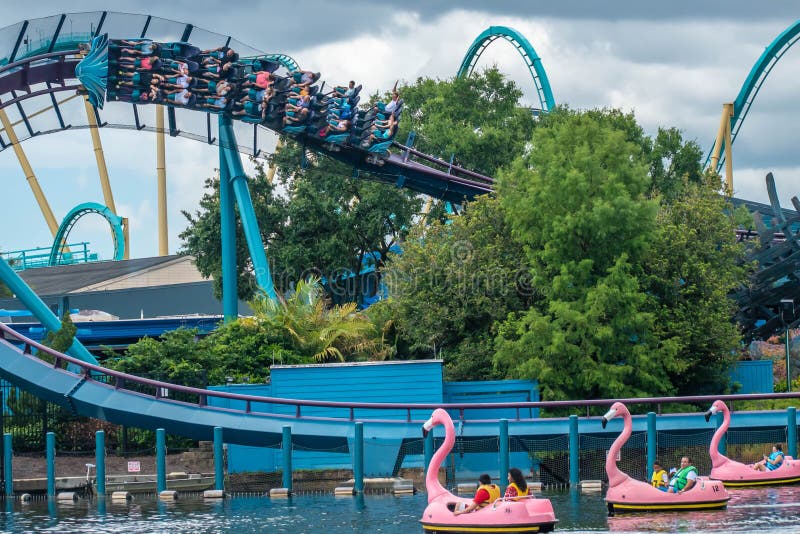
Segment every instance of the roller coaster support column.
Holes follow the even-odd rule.
[[[12,434],[6,432],[3,437],[3,445],[4,451],[3,460],[5,495],[8,496],[13,496],[13,455]]]
[[[41,188],[24,151],[21,146],[10,121],[4,109],[0,108],[0,119],[24,173],[52,235],[55,237],[58,231],[59,225],[56,220],[47,200]]]
[[[215,477],[215,490],[224,490],[224,458],[223,435],[223,427],[214,427],[213,434],[214,467]]]
[[[167,489],[166,478],[166,436],[165,429],[159,427],[156,431],[156,463],[157,493],[160,494]]]
[[[46,432],[46,446],[47,494],[48,498],[52,498],[56,496],[55,489],[55,432]]]
[[[723,434],[720,440],[718,447],[718,451],[723,455],[727,455],[727,434]],[[724,414],[721,412],[717,412],[716,416],[715,427],[717,429],[721,427],[724,421]]]
[[[727,195],[733,195],[732,160],[732,149],[731,122],[734,116],[734,103],[726,103],[724,104],[717,136],[711,158],[711,168],[716,170],[719,164],[723,148],[725,149],[725,162],[726,170],[725,175],[726,181]]]
[[[571,488],[577,488],[580,480],[579,475],[579,440],[578,415],[570,415],[569,420],[569,482]]]
[[[501,488],[501,492],[504,492],[507,485],[507,476],[509,468],[509,444],[508,419],[499,419],[499,464],[500,474],[498,480],[498,484]]]
[[[246,177],[237,148],[236,139],[231,118],[219,115],[219,134],[221,155],[224,155],[224,160],[219,163],[226,166],[230,176],[230,180],[236,199],[257,282],[259,286],[269,298],[275,300],[276,296],[269,267],[254,211]]]
[[[96,475],[96,485],[98,497],[105,497],[106,492],[105,459],[105,436],[104,431],[100,430],[96,432],[96,449],[95,453]]]
[[[97,121],[96,111],[85,95],[84,102],[92,143],[105,204],[114,214],[117,214],[113,194],[111,188],[101,140],[99,134],[99,125]]]
[[[796,407],[789,407],[787,410],[787,443],[788,447],[787,454],[797,459],[797,428]]]
[[[354,485],[354,491],[356,494],[363,495],[364,491],[364,447],[363,426],[363,422],[356,422],[355,425],[353,459]]]
[[[3,259],[0,259],[0,279],[25,306],[41,323],[48,330],[55,332],[61,328],[61,323],[58,318]],[[83,361],[97,365],[98,362],[81,343],[78,339],[74,339],[72,344],[67,351],[68,354]]]
[[[424,439],[424,476],[427,477],[427,472],[431,461],[433,456],[434,442],[433,433],[430,431]]]
[[[224,319],[226,323],[235,320],[238,316],[237,262],[236,245],[236,234],[234,204],[235,200],[230,181],[230,175],[225,160],[223,147],[220,145],[220,168],[219,173],[220,195],[221,229],[223,308]]]
[[[161,105],[156,105],[156,133],[157,155],[157,174],[158,196],[158,244],[159,256],[168,256],[168,232],[167,209],[166,175],[165,152],[164,115],[164,107]]]
[[[282,485],[291,495],[292,491],[292,480],[293,476],[292,469],[292,443],[291,426],[282,426],[282,471]]]
[[[268,183],[272,184],[273,183],[277,165],[273,162],[269,167],[268,171],[267,176]],[[279,149],[283,147],[283,137],[279,136],[276,143],[275,152],[277,153]]]
[[[648,412],[647,417],[647,479],[651,481],[653,472],[653,465],[657,460],[657,437],[656,416],[656,412]]]

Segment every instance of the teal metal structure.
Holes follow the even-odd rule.
[[[96,107],[102,109],[104,104],[108,70],[108,36],[105,34],[92,38],[90,51],[87,55],[76,67],[75,74],[87,91],[87,96],[91,104]],[[70,45],[76,46],[80,43],[70,43]]]
[[[646,416],[647,426],[647,474],[648,480],[652,480],[653,470],[653,465],[657,460],[657,435],[656,412],[648,412]]]
[[[55,477],[55,450],[56,438],[54,432],[46,432],[46,453],[47,475],[47,494],[48,498],[52,498],[56,496]]]
[[[469,76],[473,71],[478,60],[483,52],[491,43],[500,38],[504,39],[510,42],[520,54],[527,66],[536,88],[542,111],[549,111],[555,107],[555,103],[549,81],[541,60],[533,47],[527,39],[515,29],[504,26],[490,26],[479,35],[472,43],[464,57],[457,73],[457,77]]]
[[[105,434],[103,430],[100,430],[95,432],[96,441],[95,456],[96,490],[98,497],[105,497],[106,493],[105,448]]]
[[[214,465],[215,481],[215,490],[224,490],[224,476],[223,453],[223,429],[220,427],[215,427],[213,434]]]
[[[71,210],[64,218],[59,227],[52,246],[48,263],[49,266],[59,265],[62,254],[62,250],[66,245],[68,238],[70,232],[79,219],[88,214],[97,214],[106,219],[111,229],[114,248],[114,253],[113,258],[115,261],[124,259],[125,245],[124,233],[122,225],[123,219],[111,211],[111,209],[101,204],[93,202],[88,202],[80,204]]]
[[[230,277],[233,276],[233,285],[236,277],[235,233],[230,216],[233,210],[232,203],[235,198],[254,270],[256,282],[268,298],[275,300],[276,296],[269,266],[254,210],[247,182],[247,176],[242,165],[231,117],[219,114],[220,162],[220,179],[228,182],[231,188],[225,195],[225,203],[223,203],[221,194],[221,212],[226,214],[227,224],[222,230],[223,272],[223,292],[227,281],[229,290],[232,283]],[[236,299],[236,290],[233,295],[223,299],[223,311],[226,321],[236,317],[236,311],[229,308]],[[231,189],[233,193],[233,198],[230,194]],[[230,243],[232,237],[234,242]]]
[[[768,45],[752,67],[734,102],[734,112],[731,121],[731,144],[733,144],[744,121],[759,91],[772,69],[778,61],[800,38],[800,19],[789,26]],[[720,152],[720,158],[715,170],[719,172],[725,161],[728,147],[723,146]],[[716,140],[711,146],[705,162],[705,166],[709,165],[716,144]]]
[[[55,332],[61,328],[61,323],[59,319],[36,294],[8,264],[5,260],[0,259],[0,279],[25,306],[42,324],[47,329]],[[95,364],[99,363],[94,357],[81,343],[78,339],[74,340],[67,353],[71,356],[88,363]]]

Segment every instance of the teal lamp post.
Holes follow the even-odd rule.
[[[794,299],[781,299],[781,318],[785,328],[785,346],[786,368],[786,390],[787,392],[791,391],[790,353],[790,325],[794,317]]]

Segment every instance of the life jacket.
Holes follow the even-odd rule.
[[[509,486],[509,488],[513,487],[516,491],[516,497],[523,497],[528,495],[529,493],[529,487],[526,486],[525,491],[521,490],[517,484],[512,482]],[[519,499],[513,498],[511,499],[515,501]]]
[[[654,487],[663,487],[667,484],[664,483],[663,477],[667,474],[665,470],[661,469],[660,471],[654,472],[651,478],[651,485]]]
[[[500,489],[498,485],[492,484],[487,485],[481,484],[478,489],[482,489],[486,490],[489,495],[488,499],[479,504],[479,507],[484,507],[492,503],[500,497]]]
[[[687,475],[692,471],[697,475],[697,469],[693,466],[688,466],[680,470],[675,474],[673,478],[674,482],[674,488],[677,490],[682,490],[686,485],[688,481]]]
[[[766,468],[769,470],[774,470],[781,466],[783,462],[783,454],[781,451],[777,451],[770,454],[769,459],[770,461],[775,462],[779,456],[781,458],[780,462],[773,464],[766,462]]]

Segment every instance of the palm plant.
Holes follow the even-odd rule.
[[[302,356],[310,358],[317,362],[342,361],[371,357],[381,352],[382,344],[375,339],[377,333],[373,325],[366,316],[358,311],[355,303],[350,303],[328,307],[323,289],[318,278],[298,281],[294,291],[283,300],[273,300],[262,294],[250,303],[257,320],[270,327],[283,332],[291,340],[292,348]]]

